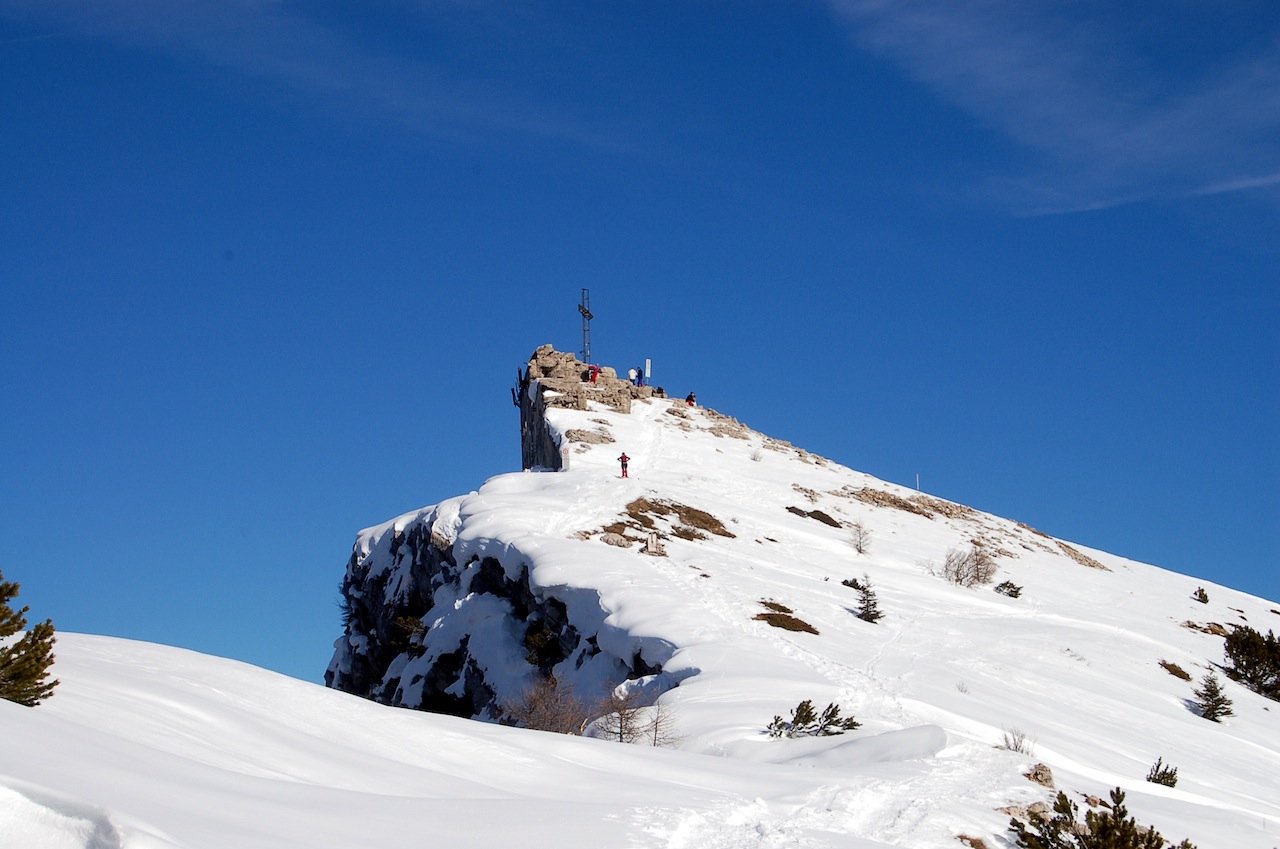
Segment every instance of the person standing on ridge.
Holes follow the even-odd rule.
[[[628,456],[624,451],[618,459],[621,465],[621,478],[628,478],[628,463],[630,458]]]
[[[629,370],[628,375],[630,382],[634,385],[638,385],[637,380],[637,370],[633,368]]]
[[[685,399],[688,406],[696,406],[696,397],[695,393],[691,392]]]
[[[636,380],[635,382],[638,387],[643,387],[645,384],[645,377],[643,365],[635,370],[636,376]]]

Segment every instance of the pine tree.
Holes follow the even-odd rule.
[[[1215,722],[1220,722],[1222,718],[1233,715],[1232,702],[1224,693],[1220,682],[1212,672],[1208,672],[1202,680],[1200,687],[1192,692],[1196,699],[1195,703],[1203,717]]]
[[[874,624],[885,617],[876,600],[876,592],[870,584],[864,584],[864,589],[859,590],[861,597],[858,603],[858,619]]]
[[[24,614],[30,609],[25,607],[15,611],[8,602],[19,594],[20,584],[5,581],[0,571],[0,698],[33,707],[51,696],[57,680],[48,681],[48,669],[53,663],[54,628],[51,619],[36,625],[15,642],[3,642],[7,638],[25,629],[27,624]]]
[[[1280,640],[1270,630],[1265,636],[1251,627],[1237,625],[1227,637],[1223,648],[1228,665],[1226,669],[1227,675],[1255,692],[1272,699],[1280,700]]]
[[[1129,816],[1124,801],[1125,795],[1119,787],[1110,792],[1112,805],[1110,810],[1086,812],[1084,824],[1077,820],[1078,807],[1061,791],[1056,797],[1053,817],[1032,817],[1029,825],[1015,818],[1009,824],[1015,838],[1014,845],[1020,849],[1163,849],[1167,841],[1154,829],[1138,825],[1135,819]],[[1173,849],[1195,849],[1195,845],[1184,839]]]
[[[854,579],[842,580],[842,584],[856,590],[859,594],[860,599],[858,609],[856,613],[857,617],[869,623],[875,623],[884,616],[883,612],[879,609],[877,597],[870,583],[868,575],[864,574],[862,580]]]

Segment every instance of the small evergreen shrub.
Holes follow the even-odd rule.
[[[1221,683],[1213,672],[1208,672],[1204,677],[1199,688],[1193,691],[1195,698],[1193,703],[1203,718],[1219,723],[1223,718],[1233,715],[1232,702],[1223,692]]]
[[[1196,591],[1193,593],[1192,597],[1199,602],[1205,604],[1209,603],[1209,596],[1203,587],[1197,587]]]
[[[1175,787],[1177,783],[1177,767],[1163,765],[1162,757],[1158,757],[1157,761],[1153,764],[1145,777],[1148,782],[1159,784],[1170,787]]]
[[[867,575],[864,573],[862,580],[850,579],[842,581],[843,585],[856,590],[860,596],[859,606],[856,614],[859,619],[873,624],[884,616],[883,612],[878,608],[878,600]]]
[[[1007,580],[994,587],[994,591],[1003,595],[1013,598],[1019,598],[1022,591],[1022,587],[1012,583],[1013,582]]]
[[[821,715],[817,714],[811,700],[803,700],[792,710],[790,721],[776,715],[766,727],[766,731],[771,738],[811,736],[830,736],[839,734],[858,728],[861,724],[852,717],[840,718],[841,707],[831,702]]]
[[[1235,626],[1226,638],[1224,648],[1227,664],[1226,671],[1227,675],[1255,692],[1274,700],[1280,701],[1280,641],[1271,630],[1265,636],[1249,626]]]
[[[1176,678],[1188,682],[1192,680],[1192,676],[1184,670],[1178,665],[1164,660],[1160,660],[1159,665]]]
[[[1020,849],[1163,849],[1168,843],[1155,829],[1138,825],[1135,819],[1129,816],[1124,803],[1125,793],[1118,787],[1110,792],[1112,804],[1110,810],[1104,808],[1099,812],[1087,811],[1083,823],[1078,820],[1078,808],[1063,792],[1059,791],[1054,804],[1052,817],[1032,816],[1028,824],[1014,817],[1009,824],[1014,836],[1014,845]],[[1172,849],[1197,849],[1190,841],[1184,840]]]

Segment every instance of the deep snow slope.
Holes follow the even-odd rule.
[[[1218,725],[1196,715],[1188,704],[1194,686],[1162,669],[1162,660],[1199,678],[1222,659],[1222,638],[1207,631],[1246,622],[1263,631],[1280,625],[1280,604],[1048,537],[1034,529],[876,480],[683,402],[638,399],[625,414],[607,408],[547,410],[547,425],[571,449],[567,471],[500,475],[477,490],[360,533],[348,576],[351,597],[382,612],[382,630],[411,595],[430,607],[369,693],[408,707],[423,703],[430,683],[469,712],[490,718],[536,676],[528,635],[549,630],[563,648],[550,672],[588,693],[625,682],[656,696],[679,718],[683,752],[775,767],[778,775],[821,774],[822,792],[799,806],[841,839],[828,843],[723,842],[710,845],[844,845],[848,835],[911,848],[953,846],[962,832],[999,847],[1010,817],[996,809],[1049,798],[1052,792],[1023,777],[1032,764],[1043,763],[1074,798],[1124,787],[1131,812],[1175,842],[1186,836],[1202,848],[1280,846],[1280,706],[1226,681],[1237,715]],[[849,735],[778,741],[761,733],[773,715],[785,715],[802,699],[837,703],[864,724]],[[1019,598],[952,584],[936,575],[948,552],[977,545],[997,556],[996,583],[1009,580],[1023,588]],[[338,641],[330,675],[340,681],[384,635],[356,626]],[[854,617],[858,594],[840,582],[867,577],[886,616],[874,625]],[[449,561],[425,578],[404,548],[408,539],[426,540]],[[783,630],[755,617],[780,605],[813,631]],[[1144,781],[1157,757],[1179,770],[1176,789]],[[1023,754],[996,747],[1007,734],[1025,734],[1031,751]],[[870,533],[865,553],[851,543],[855,523]],[[655,557],[641,543],[657,532],[664,552]],[[619,478],[618,455],[630,455],[630,478]],[[1191,597],[1198,586],[1208,591],[1207,605]]]
[[[61,683],[53,699],[33,709],[0,700],[0,849],[371,849],[424,845],[466,849],[513,847],[569,849],[640,846],[694,847],[833,846],[874,849],[886,844],[840,834],[844,813],[826,807],[839,782],[830,770],[780,770],[683,753],[503,727],[381,705],[240,663],[164,646],[96,636],[59,634],[56,667]]]

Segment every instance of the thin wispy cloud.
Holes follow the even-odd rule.
[[[1010,202],[1031,213],[1098,208],[1156,197],[1180,197],[1275,187],[1270,176],[1280,171],[1280,30],[1260,40],[1256,31],[1248,33],[1253,44],[1212,57],[1180,60],[1177,68],[1163,67],[1136,48],[1131,25],[1109,20],[1107,9],[1089,4],[1022,3],[1009,0],[959,4],[941,0],[827,0],[838,18],[847,24],[857,45],[885,58],[985,126],[1012,141],[1025,158],[993,182]],[[1177,15],[1177,7],[1161,6],[1158,14]]]
[[[471,139],[502,133],[602,148],[625,146],[599,129],[532,98],[412,55],[370,43],[305,15],[307,5],[268,0],[113,0],[109,3],[87,3],[80,0],[0,0],[0,14],[59,28],[60,32],[191,59],[241,76],[275,83],[357,119],[397,123],[413,131],[446,137]]]

